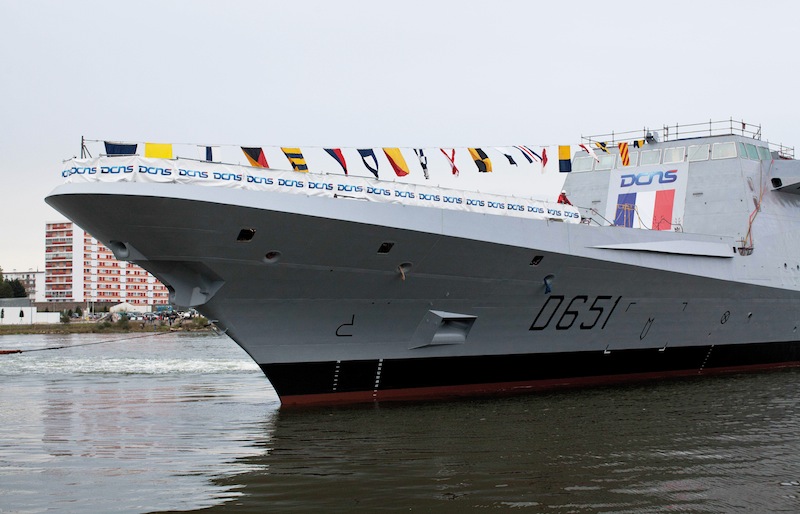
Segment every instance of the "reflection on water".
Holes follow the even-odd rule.
[[[559,392],[501,399],[309,409],[283,409],[258,368],[229,339],[204,336],[171,335],[160,338],[0,357],[0,512],[140,512],[201,510],[205,512],[286,512],[374,510],[456,511],[511,507],[536,512],[755,512],[800,511],[800,453],[799,370]],[[41,336],[3,336],[0,348],[34,348],[57,344]],[[103,340],[100,335],[66,338],[61,345]]]
[[[140,512],[166,508],[187,509],[212,505],[239,495],[235,487],[216,486],[209,481],[220,474],[240,473],[245,469],[236,463],[237,458],[254,453],[249,444],[269,434],[262,431],[263,421],[274,415],[279,402],[257,367],[229,340],[203,336],[168,335],[160,337],[54,351],[33,352],[0,357],[0,512]],[[111,335],[58,338],[38,336],[0,337],[0,347],[30,349],[115,338]]]
[[[244,486],[239,499],[210,511],[256,512],[271,507],[280,511],[305,511],[309,509],[462,509],[527,506],[533,511],[560,512],[594,512],[733,511],[768,512],[800,510],[800,441],[796,370],[773,373],[664,383],[656,385],[619,387],[490,400],[305,411],[282,410],[268,428],[274,432],[258,455],[241,459],[258,471],[220,480],[220,484]]]

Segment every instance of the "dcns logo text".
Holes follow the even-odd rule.
[[[621,175],[620,187],[643,186],[653,184],[656,179],[658,184],[674,183],[677,179],[677,169],[664,172],[660,171],[650,172],[644,172],[636,174],[625,174]]]

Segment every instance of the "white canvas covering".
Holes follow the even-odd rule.
[[[318,196],[354,198],[374,202],[384,202],[537,219],[552,219],[573,223],[580,223],[580,213],[575,207],[526,198],[441,188],[409,183],[400,183],[347,175],[318,174],[283,171],[184,159],[151,159],[134,156],[124,157],[104,157],[93,159],[74,159],[66,162],[61,175],[69,182],[137,182],[185,184]]]

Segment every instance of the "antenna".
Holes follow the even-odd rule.
[[[92,156],[89,151],[86,145],[86,142],[83,135],[81,138],[81,158],[86,158],[87,154],[90,159]]]

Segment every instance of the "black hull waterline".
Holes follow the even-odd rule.
[[[792,342],[697,346],[631,350],[441,358],[266,364],[260,366],[285,405],[303,405],[459,397],[464,396],[518,394],[531,391],[636,381],[644,381],[667,377],[694,376],[800,366],[800,341]]]

